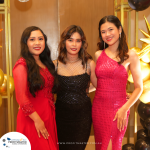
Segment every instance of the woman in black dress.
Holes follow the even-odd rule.
[[[75,25],[71,25],[63,32],[61,36],[61,40],[59,44],[59,53],[58,60],[55,60],[54,63],[57,71],[59,84],[59,89],[57,93],[56,108],[56,120],[58,135],[59,146],[60,150],[84,150],[86,146],[90,133],[92,120],[91,115],[91,100],[88,95],[90,80],[96,88],[97,80],[95,74],[95,64],[90,55],[86,52],[87,46],[86,38],[84,33],[80,27]]]

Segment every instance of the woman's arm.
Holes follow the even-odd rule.
[[[97,78],[95,74],[95,66],[96,66],[94,61],[92,59],[90,63],[90,68],[91,72],[90,79],[92,84],[96,89],[97,85]],[[93,89],[91,85],[90,86],[89,91],[93,91],[91,90]]]
[[[95,51],[95,62],[92,60],[90,63],[91,73],[91,77],[90,78],[92,85],[90,85],[89,89],[89,93],[90,92],[97,90],[95,89],[97,86],[97,78],[95,74],[95,67],[96,67],[95,63],[96,62],[102,51],[100,50],[96,52]],[[95,87],[95,88],[94,89],[94,87]]]
[[[103,50],[99,50],[95,52],[95,62],[97,62],[97,60],[101,54]]]
[[[44,138],[48,138],[48,133],[45,127],[44,123],[40,117],[35,110],[32,103],[31,102],[29,97],[27,93],[27,86],[28,88],[27,79],[27,70],[26,66],[22,65],[23,64],[18,64],[13,70],[13,74],[15,87],[16,99],[19,104],[20,108],[18,109],[21,109],[23,111],[24,115],[28,117],[28,116],[34,121],[35,127],[37,131],[39,137],[40,137],[40,133],[42,134]]]
[[[94,92],[96,89],[91,82],[89,88],[89,93]]]
[[[116,114],[115,119],[114,117],[114,122],[117,118],[117,126],[120,131],[124,129],[124,125],[125,126],[127,122],[126,117],[127,119],[127,112],[131,107],[138,99],[142,93],[143,89],[142,73],[141,72],[140,61],[136,53],[135,52],[130,50],[129,55],[129,59],[130,63],[129,67],[133,77],[134,83],[134,88],[135,88],[133,92],[127,102],[120,108]]]
[[[130,65],[129,68],[131,72],[133,78],[134,84],[134,90],[129,99],[125,104],[123,107],[125,108],[123,109],[129,110],[131,107],[138,99],[142,93],[143,89],[143,85],[142,76],[141,70],[140,61],[137,55],[134,51],[130,50],[129,57],[130,61]]]
[[[36,130],[37,130],[37,133],[40,139],[40,134],[42,134],[42,136],[46,139],[48,139],[49,134],[48,133],[47,129],[45,128],[45,124],[44,123],[36,111],[29,115],[29,116],[34,122]]]

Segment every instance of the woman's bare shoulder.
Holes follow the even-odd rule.
[[[95,52],[95,60],[96,62],[99,56],[100,56],[103,50],[99,50]]]
[[[129,59],[133,61],[136,59],[139,59],[137,53],[133,50],[129,50],[128,55],[129,55]]]

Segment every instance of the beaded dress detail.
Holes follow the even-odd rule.
[[[58,62],[58,68],[57,68],[59,84],[60,84],[60,88],[57,94],[56,107],[56,120],[58,137],[59,145],[59,149],[62,150],[84,150],[86,146],[90,134],[92,118],[91,117],[91,100],[88,96],[87,93],[89,85],[90,79],[90,67],[88,62],[84,70],[80,60],[76,63],[67,63],[66,65],[61,63],[62,62]]]
[[[52,93],[52,89],[54,81],[54,77],[52,76],[47,68],[43,69],[44,68],[40,68],[40,73],[42,76],[44,80],[44,86],[42,89],[35,93],[35,97],[32,96],[29,90],[27,79],[27,67],[26,62],[24,58],[20,58],[16,63],[13,69],[14,82],[15,86],[16,99],[20,107],[18,112],[17,119],[17,132],[19,132],[25,135],[29,140],[31,144],[31,149],[34,150],[44,150],[42,149],[51,150],[59,150],[57,142],[58,142],[57,137],[57,132],[55,118],[55,111],[54,98]],[[49,136],[48,140],[44,139],[42,135],[41,136],[39,139],[33,120],[28,116],[28,115],[32,114],[35,110],[43,121],[48,132],[50,136]]]
[[[110,58],[106,55],[105,50],[103,50],[96,63],[96,68],[95,72],[98,80],[97,83],[97,87],[95,95],[93,102],[92,111],[92,117],[94,130],[96,146],[96,150],[106,150],[108,146],[110,139],[112,140],[112,150],[121,150],[122,141],[126,130],[126,128],[120,132],[117,128],[117,121],[113,121],[113,120],[118,109],[122,107],[126,102],[126,87],[128,75],[126,70],[123,65],[119,65],[116,61]],[[129,110],[127,114],[127,120],[129,115],[129,114]]]

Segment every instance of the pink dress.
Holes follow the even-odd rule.
[[[126,86],[128,75],[126,70],[123,65],[119,65],[117,62],[110,58],[106,55],[105,50],[103,50],[97,61],[96,65],[96,69],[95,72],[98,80],[97,83],[97,87],[95,95],[93,102],[92,111],[92,117],[94,130],[96,146],[96,150],[107,150],[107,149],[110,139],[112,140],[112,150],[121,150],[122,141],[126,130],[126,128],[120,132],[117,128],[117,121],[113,121],[113,120],[118,109],[122,107],[126,102]],[[128,110],[127,117],[129,116],[129,112]]]
[[[45,81],[43,89],[42,89],[37,92],[36,93],[36,97],[34,98],[29,91],[27,79],[27,68],[25,60],[26,59],[20,58],[16,63],[13,69],[14,81],[15,85],[16,99],[17,101],[20,106],[17,117],[17,132],[19,132],[25,135],[29,140],[31,144],[31,149],[34,150],[58,150],[57,137],[57,132],[55,118],[55,112],[54,99],[53,95],[51,91],[53,86],[54,78],[50,73],[47,68],[45,69],[40,68],[40,73],[43,77]],[[46,128],[50,136],[49,136],[48,140],[43,138],[42,134],[40,138],[39,139],[33,120],[27,115],[29,115],[34,112],[35,111],[36,111],[44,122]]]

